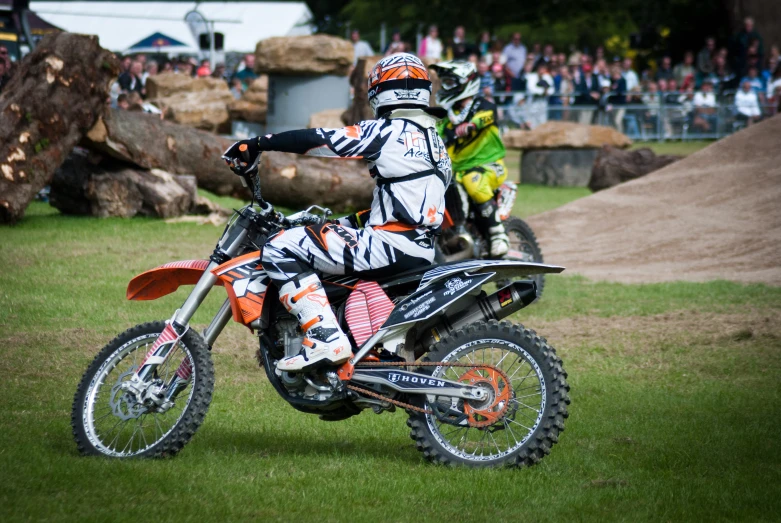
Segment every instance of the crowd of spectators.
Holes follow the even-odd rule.
[[[474,62],[479,72],[483,95],[495,101],[500,108],[500,119],[528,129],[550,119],[568,119],[588,123],[608,123],[631,135],[638,136],[648,129],[668,135],[682,127],[701,133],[714,133],[718,125],[747,125],[776,112],[781,101],[781,66],[778,47],[774,45],[766,52],[762,36],[755,30],[753,18],[747,17],[741,30],[725,43],[707,37],[701,50],[685,50],[677,64],[670,55],[644,60],[648,65],[639,70],[632,56],[609,56],[601,46],[591,52],[571,46],[566,53],[549,44],[534,43],[527,47],[520,32],[515,32],[506,43],[483,31],[475,41],[470,41],[463,26],[456,27],[451,38],[444,43],[436,26],[431,26],[416,49],[402,39],[399,31],[394,31],[390,42],[383,51],[385,55],[401,51],[415,52],[430,63],[441,60],[460,59]],[[356,59],[374,54],[369,44],[361,39],[358,31],[352,31]],[[716,116],[721,107],[729,113]]]
[[[150,112],[163,115],[161,109],[147,101],[147,82],[149,77],[162,73],[172,73],[184,75],[190,77],[210,77],[223,80],[228,84],[231,92],[236,99],[240,98],[257,75],[254,71],[255,59],[254,54],[246,54],[235,68],[234,72],[229,75],[224,63],[218,63],[212,68],[209,60],[198,61],[194,58],[185,58],[173,60],[163,60],[159,61],[148,59],[146,54],[136,54],[132,56],[120,56],[121,71],[112,89],[111,103],[114,107],[125,110]]]

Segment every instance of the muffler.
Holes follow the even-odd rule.
[[[536,284],[532,281],[516,281],[490,295],[481,298],[473,305],[452,315],[445,315],[440,322],[420,335],[419,342],[422,347],[416,345],[416,349],[427,348],[451,332],[471,323],[478,321],[500,320],[530,304],[537,298]]]
[[[446,262],[460,261],[472,258],[474,255],[474,241],[471,235],[467,233],[463,233],[456,236],[447,241],[446,245],[451,252],[456,248],[460,249],[450,254],[444,256]]]

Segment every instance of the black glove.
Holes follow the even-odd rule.
[[[245,140],[237,141],[223,153],[222,158],[226,161],[233,172],[238,175],[245,176],[253,173],[257,168],[261,153],[257,137]]]

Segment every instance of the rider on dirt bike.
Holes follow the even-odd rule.
[[[480,82],[475,64],[464,61],[448,61],[429,66],[437,73],[441,81],[441,87],[436,94],[436,102],[448,111],[448,117],[437,123],[438,132],[445,142],[452,162],[456,181],[462,184],[474,206],[476,224],[483,236],[490,239],[490,257],[499,258],[508,253],[509,240],[498,215],[494,194],[506,177],[506,169],[503,161],[505,150],[497,124],[497,113],[495,104],[478,95]]]
[[[424,64],[412,54],[399,53],[384,58],[376,64],[368,79],[369,103],[377,119],[340,129],[306,129],[278,133],[236,142],[222,156],[242,175],[256,170],[261,153],[265,151],[290,152],[314,156],[362,159],[368,163],[371,176],[376,180],[371,209],[319,226],[297,227],[283,231],[265,245],[262,255],[263,267],[279,289],[280,300],[290,313],[297,317],[306,336],[299,355],[279,360],[278,369],[289,372],[308,371],[320,365],[337,365],[352,357],[350,341],[340,327],[316,273],[380,275],[396,273],[432,263],[434,258],[433,233],[443,221],[445,190],[451,179],[451,165],[445,147],[435,129],[436,120],[445,116],[443,108],[429,108],[431,82]]]

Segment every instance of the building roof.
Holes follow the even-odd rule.
[[[223,2],[190,2],[103,1],[97,2],[63,1],[32,1],[30,7],[42,19],[69,32],[98,35],[102,46],[115,52],[122,52],[157,30],[188,45],[181,52],[197,52],[198,45],[183,17],[195,8],[209,20],[215,20],[214,30],[224,34],[224,51],[252,52],[257,42],[268,37],[312,33],[311,12],[304,2],[263,2],[259,1]]]

